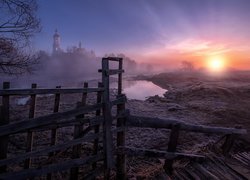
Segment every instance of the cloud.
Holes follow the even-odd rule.
[[[172,42],[171,44],[167,44],[164,49],[165,52],[173,53],[178,54],[188,54],[194,56],[209,56],[221,54],[225,54],[235,52],[246,52],[250,50],[250,46],[247,46],[240,42],[232,42],[228,43],[224,42],[219,42],[211,40],[193,39],[185,39],[187,40]]]

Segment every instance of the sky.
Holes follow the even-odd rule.
[[[73,0],[38,0],[38,10],[37,15],[41,20],[42,32],[35,36],[34,47],[51,52],[52,46],[52,37],[56,28],[61,36],[61,47],[64,49],[71,46],[76,45],[81,41],[84,48],[95,51],[98,56],[102,56],[111,53],[123,53],[139,62],[161,64],[169,67],[176,65],[182,61],[190,61],[200,67],[205,66],[206,62],[213,57],[225,61],[229,67],[245,69],[250,67],[250,10],[250,0]]]

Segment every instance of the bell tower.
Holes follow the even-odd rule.
[[[60,34],[59,36],[58,32],[56,28],[55,33],[53,36],[53,54],[55,54],[61,52],[60,43]]]

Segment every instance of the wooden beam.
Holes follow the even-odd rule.
[[[169,140],[168,147],[167,151],[170,152],[175,152],[176,150],[179,136],[180,124],[173,124],[171,130]],[[173,172],[173,161],[174,163],[173,159],[165,159],[164,168],[165,172],[169,173],[167,174],[172,174]]]
[[[93,155],[96,155],[98,153],[99,145],[99,139],[95,139],[94,141],[93,150]],[[102,102],[102,98],[103,94],[102,92],[98,92],[97,95],[96,99],[96,103],[100,103]],[[94,127],[94,133],[99,133],[100,131],[100,124],[99,124],[95,126]],[[96,110],[96,117],[100,117],[102,112],[100,111],[102,110]],[[93,162],[92,167],[94,171],[97,167],[97,164],[95,163],[94,164]],[[98,87],[103,87],[103,84],[100,82],[98,82]]]
[[[17,133],[33,129],[34,128],[38,128],[43,126],[50,125],[54,123],[57,123],[65,119],[85,113],[86,113],[100,109],[102,106],[102,104],[94,104],[96,105],[91,105],[83,107],[81,107],[71,110],[64,112],[55,113],[53,114],[35,118],[31,121],[28,120],[28,119],[21,121],[13,123],[6,125],[0,126],[0,136],[3,136]]]
[[[103,141],[105,157],[104,166],[105,169],[104,176],[105,179],[109,179],[110,175],[111,168],[112,168],[114,164],[113,159],[113,138],[111,132],[112,120],[111,109],[109,91],[109,75],[105,73],[109,68],[109,64],[108,60],[103,58],[102,61],[102,82],[104,87],[103,98],[103,107],[102,112],[103,110],[104,121],[103,126],[104,138],[103,136],[104,141]]]
[[[16,89],[0,90],[0,96],[9,95],[26,95],[43,94],[64,94],[81,93],[91,93],[95,92],[104,91],[104,89],[102,88],[64,88],[58,89],[54,88],[56,89]]]
[[[54,105],[53,112],[55,113],[59,112],[60,100],[61,95],[58,92],[56,95],[55,93]],[[57,128],[52,128],[51,131],[51,140],[50,145],[52,145],[52,146],[56,144],[57,138]],[[51,180],[52,178],[52,174],[50,173],[48,174],[47,175],[47,180]],[[54,152],[50,152],[52,153],[49,153],[49,157],[51,160],[51,158],[54,154]],[[58,89],[59,89],[62,87],[60,86],[55,87]],[[52,163],[51,161],[50,163]]]
[[[197,155],[184,153],[170,152],[155,150],[150,149],[136,148],[132,147],[128,147],[124,146],[126,147],[121,147],[117,149],[117,153],[125,152],[127,156],[141,156],[159,158],[166,158],[170,159],[179,158],[187,157],[188,158],[203,159],[206,157],[202,155]]]
[[[234,134],[228,134],[227,136],[226,134],[225,141],[222,146],[222,150],[224,155],[227,156],[228,156],[228,155],[230,151],[233,146],[234,142],[236,138],[236,135]]]
[[[79,158],[81,153],[81,149],[82,145],[81,144],[77,144],[79,145],[73,146],[72,157],[74,159],[75,159]],[[81,125],[75,125],[74,128],[74,139],[78,139],[83,132],[83,126]],[[78,179],[79,167],[72,167],[70,171],[70,179],[72,180],[76,180]],[[79,105],[82,106],[86,106],[87,97],[87,93],[83,93],[82,96],[82,100]],[[84,114],[81,114],[75,117],[77,118],[75,119],[84,118]],[[84,82],[84,88],[88,88],[88,83],[86,82]],[[87,129],[91,129],[90,125]]]
[[[56,94],[55,95],[54,104],[53,113],[55,113],[59,112],[60,102],[61,95],[58,93]],[[51,145],[55,145],[57,140],[57,130],[56,128],[52,128],[51,131]],[[62,87],[60,86],[55,87],[58,89],[59,89]]]
[[[34,118],[35,112],[36,99],[36,95],[31,95],[30,100],[31,98],[30,102],[29,117],[30,119]],[[28,152],[32,151],[33,141],[33,133],[32,131],[28,131],[27,135],[27,139],[26,152]],[[26,161],[25,159],[24,168],[27,169],[30,167],[31,163],[31,158],[28,158]],[[33,89],[37,88],[37,84],[32,84],[31,87]]]
[[[118,62],[123,58],[115,57],[107,57],[103,58],[104,60],[113,61],[118,61]]]
[[[0,126],[6,126],[4,125],[9,124],[9,103],[9,95],[4,95],[2,98],[2,104],[0,112]],[[7,158],[8,142],[9,138],[8,135],[3,135],[5,136],[0,137],[0,159],[4,159]],[[6,90],[10,88],[10,83],[8,82],[3,82],[3,89]],[[0,173],[2,173],[6,171],[7,166],[0,166]]]
[[[127,179],[126,176],[126,157],[125,152],[122,152],[117,154],[116,169],[116,179],[124,180]],[[125,131],[122,131],[117,133],[117,148],[125,146]],[[125,128],[126,122],[126,118],[124,117],[122,118],[117,118],[117,125],[116,123],[117,128]],[[125,111],[125,103],[117,105],[117,114],[118,116],[121,112]],[[121,94],[117,96],[117,98],[124,97],[126,96],[122,94]]]
[[[122,73],[119,73],[118,76],[118,95],[121,95],[122,93]],[[122,57],[119,61],[119,67],[118,67],[121,72],[123,69],[122,70],[123,66],[123,62]]]
[[[112,75],[120,74],[124,73],[124,70],[120,69],[122,70],[118,69],[113,69],[105,70],[99,69],[98,72],[103,72],[107,75],[109,76]]]
[[[127,126],[134,127],[153,128],[162,128],[171,129],[171,126],[174,124],[179,124],[180,126],[180,130],[204,133],[227,134],[247,134],[247,130],[246,129],[228,128],[220,127],[216,127],[201,125],[196,125],[188,123],[186,123],[182,121],[173,120],[169,119],[164,119],[148,117],[134,116],[132,116],[132,115],[128,117],[127,122]]]

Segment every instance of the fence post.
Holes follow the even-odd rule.
[[[34,94],[30,95],[31,100],[30,102],[29,117],[30,119],[34,118],[35,112],[36,96],[37,95]],[[28,131],[27,138],[27,143],[26,152],[28,152],[32,151],[33,141],[33,133],[32,131]],[[26,159],[24,164],[24,168],[27,169],[30,167],[31,163],[31,158],[27,158],[29,159]],[[33,89],[37,88],[37,84],[32,84],[31,87]]]
[[[121,95],[122,93],[122,73],[119,73],[118,76],[118,95]],[[122,70],[123,66],[123,60],[122,59],[123,58],[119,59],[119,70]]]
[[[229,153],[234,143],[234,142],[236,135],[234,134],[227,134],[226,137],[224,144],[222,146],[222,150],[224,155],[227,156]]]
[[[53,111],[54,113],[59,112],[60,101],[60,97],[61,97],[60,93],[56,93],[55,96],[54,102],[54,106]],[[52,146],[56,144],[57,138],[57,128],[53,128],[52,130],[51,128],[51,141],[50,145]],[[47,180],[51,180],[52,179],[52,175],[53,174],[49,173],[47,175]],[[53,152],[51,153],[49,153],[49,158],[50,158],[54,155],[56,154]],[[57,89],[59,89],[62,87],[60,86],[56,86]]]
[[[125,103],[121,104],[118,104],[117,107],[117,114],[119,118],[117,118],[117,128],[123,128],[123,131],[119,132],[117,132],[117,148],[126,146],[125,145],[125,130],[126,118],[124,117],[119,117],[123,112],[124,114],[125,108]],[[116,179],[123,180],[127,179],[126,178],[126,159],[125,152],[122,151],[117,154],[117,159],[116,166],[117,168]],[[122,95],[118,95],[117,98],[125,96],[126,95],[120,94]]]
[[[80,157],[81,151],[81,144],[79,144],[73,147],[72,157],[73,159],[78,158]],[[74,130],[74,139],[75,139],[79,138],[83,130],[83,125],[75,125]],[[70,179],[75,180],[77,180],[78,179],[79,167],[73,167],[72,169],[71,167],[70,174]],[[79,106],[85,106],[86,104],[87,97],[87,93],[84,92],[82,95],[82,100],[80,104],[77,105]],[[80,114],[82,115],[76,116],[76,118],[84,118],[84,114]],[[84,88],[88,88],[88,84],[86,81],[84,84]]]
[[[176,150],[179,134],[180,124],[173,124],[171,130],[169,140],[168,147],[167,151],[170,152],[175,152]],[[166,159],[165,161],[164,168],[165,172],[171,174],[173,173],[173,159]]]
[[[102,58],[102,82],[104,87],[103,100],[103,114],[104,118],[103,129],[104,135],[103,140],[104,146],[105,160],[104,165],[105,171],[104,173],[105,179],[109,179],[110,175],[110,171],[113,166],[113,141],[111,130],[112,120],[111,109],[110,105],[109,86],[109,76],[108,72],[109,68],[109,64],[108,59],[104,58]]]
[[[93,151],[95,152],[92,154],[96,155],[98,151],[98,149],[99,139],[95,139],[94,142]],[[102,98],[103,92],[99,91],[97,93],[97,101],[96,99],[97,104],[101,103],[102,102]],[[99,133],[100,129],[100,125],[96,125],[95,127],[94,125],[94,133]],[[101,110],[99,109],[97,110],[96,111],[96,116],[100,116],[101,114]],[[98,82],[98,88],[104,87],[102,86],[104,85],[100,82]],[[96,162],[92,164],[92,168],[95,169],[96,167]]]
[[[2,98],[1,116],[0,117],[0,126],[2,125],[9,124],[9,95],[4,95]],[[3,136],[1,137],[0,138],[0,159],[5,159],[7,158],[8,140],[8,136]],[[5,90],[10,88],[10,83],[8,82],[3,82],[3,89],[5,89]],[[2,173],[6,172],[7,168],[7,167],[5,164],[4,166],[0,166],[0,173]]]

